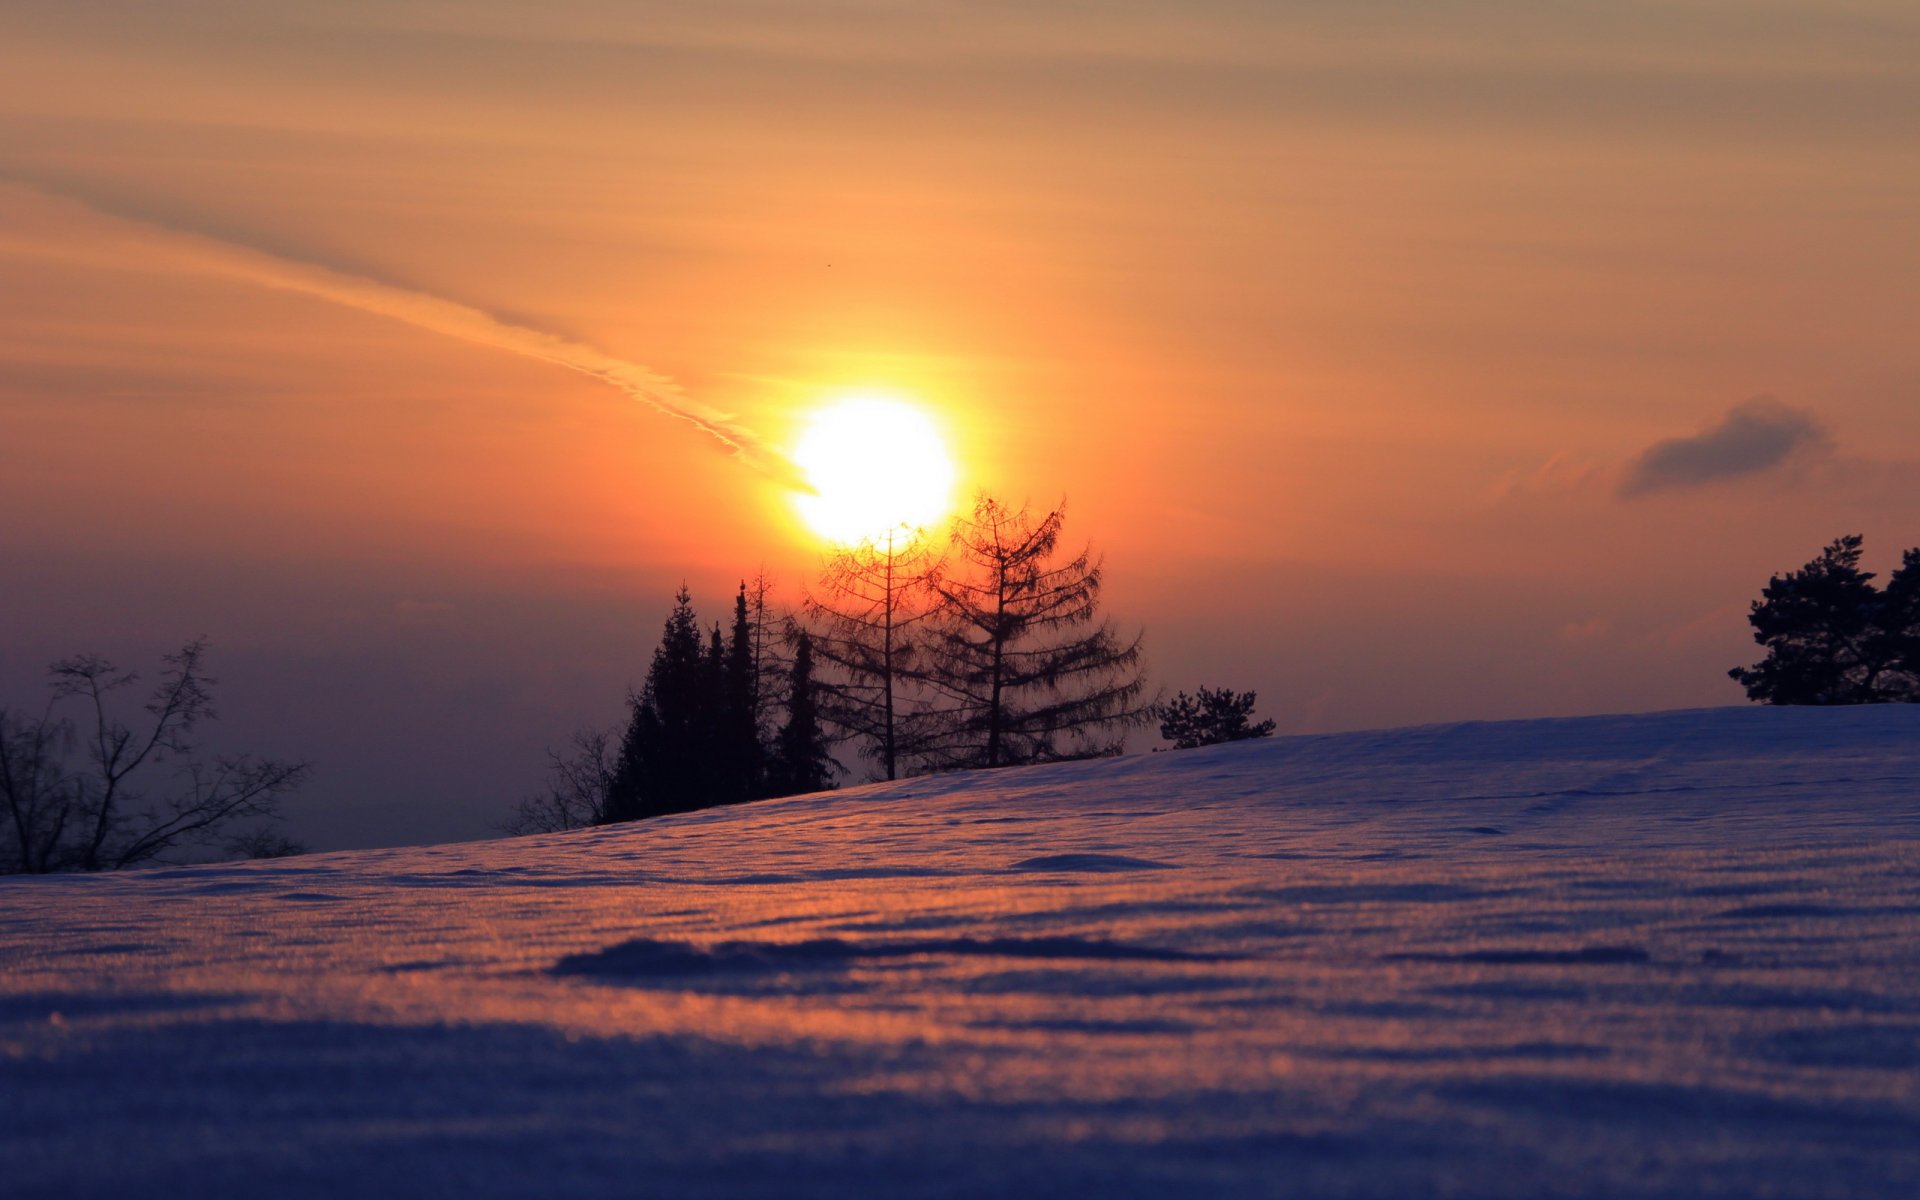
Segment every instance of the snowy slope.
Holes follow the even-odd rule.
[[[1747,709],[1417,728],[910,781],[577,834],[101,877],[0,881],[0,1190],[23,1196],[692,1195],[1920,1196],[1920,706],[1844,710]]]

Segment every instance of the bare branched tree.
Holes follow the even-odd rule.
[[[53,701],[37,718],[0,710],[0,799],[11,828],[0,871],[33,872],[121,869],[162,860],[197,847],[218,847],[245,821],[277,819],[279,801],[309,777],[311,766],[239,755],[201,756],[189,736],[198,725],[216,716],[203,663],[207,644],[202,638],[165,657],[166,666],[145,707],[150,719],[136,729],[113,714],[114,695],[138,684],[138,676],[97,655],[79,655],[51,665]],[[242,835],[239,849],[249,851],[268,844]]]
[[[752,661],[752,703],[758,728],[763,736],[770,737],[778,721],[778,714],[785,703],[790,671],[793,617],[774,604],[775,583],[762,568],[744,585],[748,602]]]
[[[876,540],[841,549],[829,559],[817,592],[803,592],[802,621],[810,637],[813,654],[823,668],[819,682],[821,718],[857,740],[887,780],[894,779],[917,743],[908,700],[919,650],[918,627],[930,614],[938,559],[929,537],[904,527]]]
[[[68,824],[78,815],[74,784],[64,772],[64,759],[73,741],[70,723],[54,717],[51,704],[35,718],[0,708],[0,800],[5,803],[8,828],[0,858],[0,873],[44,873],[64,869]]]
[[[520,801],[511,815],[499,827],[510,835],[557,832],[604,823],[607,816],[607,803],[618,766],[619,742],[617,730],[590,727],[577,731],[564,751],[548,750],[548,779],[542,791]]]

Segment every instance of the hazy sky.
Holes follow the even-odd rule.
[[[1864,532],[1875,570],[1920,539],[1920,17],[1911,0],[1703,0],[901,3],[372,2],[0,3],[0,698],[32,698],[48,658],[88,648],[144,665],[191,634],[212,636],[225,743],[315,759],[292,831],[321,847],[482,835],[539,777],[541,749],[583,722],[615,719],[682,578],[710,616],[760,563],[791,590],[820,554],[778,486],[696,429],[567,368],[290,289],[274,262],[379,282],[568,339],[678,382],[685,403],[785,447],[813,408],[849,388],[884,387],[923,401],[954,441],[967,486],[1071,504],[1070,531],[1107,551],[1110,610],[1146,630],[1160,681],[1255,688],[1283,731],[1740,702],[1725,668],[1752,659],[1743,612],[1763,582],[1843,532]]]

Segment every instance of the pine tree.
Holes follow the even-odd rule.
[[[759,680],[755,659],[754,633],[746,584],[742,582],[735,601],[734,618],[721,671],[722,692],[717,747],[730,801],[743,801],[763,796],[765,766],[758,707]]]
[[[862,753],[877,763],[885,779],[894,780],[918,742],[917,706],[912,703],[921,625],[930,613],[931,585],[938,563],[926,539],[916,531],[903,529],[834,554],[823,573],[820,594],[803,594],[804,619],[815,656],[831,669],[831,677],[817,684],[822,719],[862,742]]]
[[[716,798],[725,796],[730,791],[723,779],[730,774],[725,757],[727,720],[726,715],[729,688],[727,676],[728,652],[720,624],[716,622],[710,629],[702,674],[703,700],[702,720],[697,735],[703,744],[702,748]]]
[[[820,724],[816,701],[816,690],[812,675],[813,659],[811,638],[801,630],[797,635],[787,689],[787,719],[778,732],[769,773],[769,795],[785,795],[821,791],[831,787],[838,768],[831,754],[831,744]]]
[[[609,791],[604,820],[614,822],[699,808],[714,802],[711,764],[713,692],[712,673],[688,590],[681,586],[641,691],[630,697],[631,720],[622,742],[613,784]]]
[[[1883,685],[1888,700],[1920,703],[1920,547],[1904,551],[1901,565],[1890,575],[1882,596],[1877,623],[1876,651],[1886,662]]]
[[[1899,573],[1894,596],[1883,595],[1872,584],[1873,574],[1859,570],[1863,537],[1847,534],[1827,546],[1817,558],[1789,575],[1772,577],[1748,615],[1755,641],[1767,649],[1767,657],[1752,667],[1736,667],[1728,673],[1745,688],[1750,699],[1777,705],[1824,705],[1874,703],[1915,698],[1915,677],[1900,668],[1902,606],[1909,604],[1908,590],[1920,590],[1920,583],[1908,583],[1912,555]]]
[[[1191,698],[1183,690],[1155,711],[1160,720],[1160,737],[1173,743],[1175,749],[1186,749],[1232,741],[1263,738],[1271,735],[1277,724],[1272,720],[1250,722],[1258,694],[1252,691],[1236,694],[1230,689],[1214,689],[1201,686]]]
[[[939,616],[925,677],[943,697],[939,735],[925,750],[926,761],[942,767],[990,767],[1119,753],[1127,729],[1146,720],[1141,635],[1124,638],[1097,611],[1103,570],[1088,548],[1057,566],[1054,561],[1064,520],[1064,504],[1035,523],[1026,508],[1012,509],[983,494],[970,517],[956,523],[952,541],[960,559],[958,572],[943,574],[936,584]]]

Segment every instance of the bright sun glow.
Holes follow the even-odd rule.
[[[807,524],[822,537],[844,544],[882,538],[891,531],[931,524],[944,516],[950,507],[955,471],[947,449],[931,419],[913,406],[880,396],[854,396],[815,413],[795,448],[792,457],[818,494],[797,496],[796,503]]]

